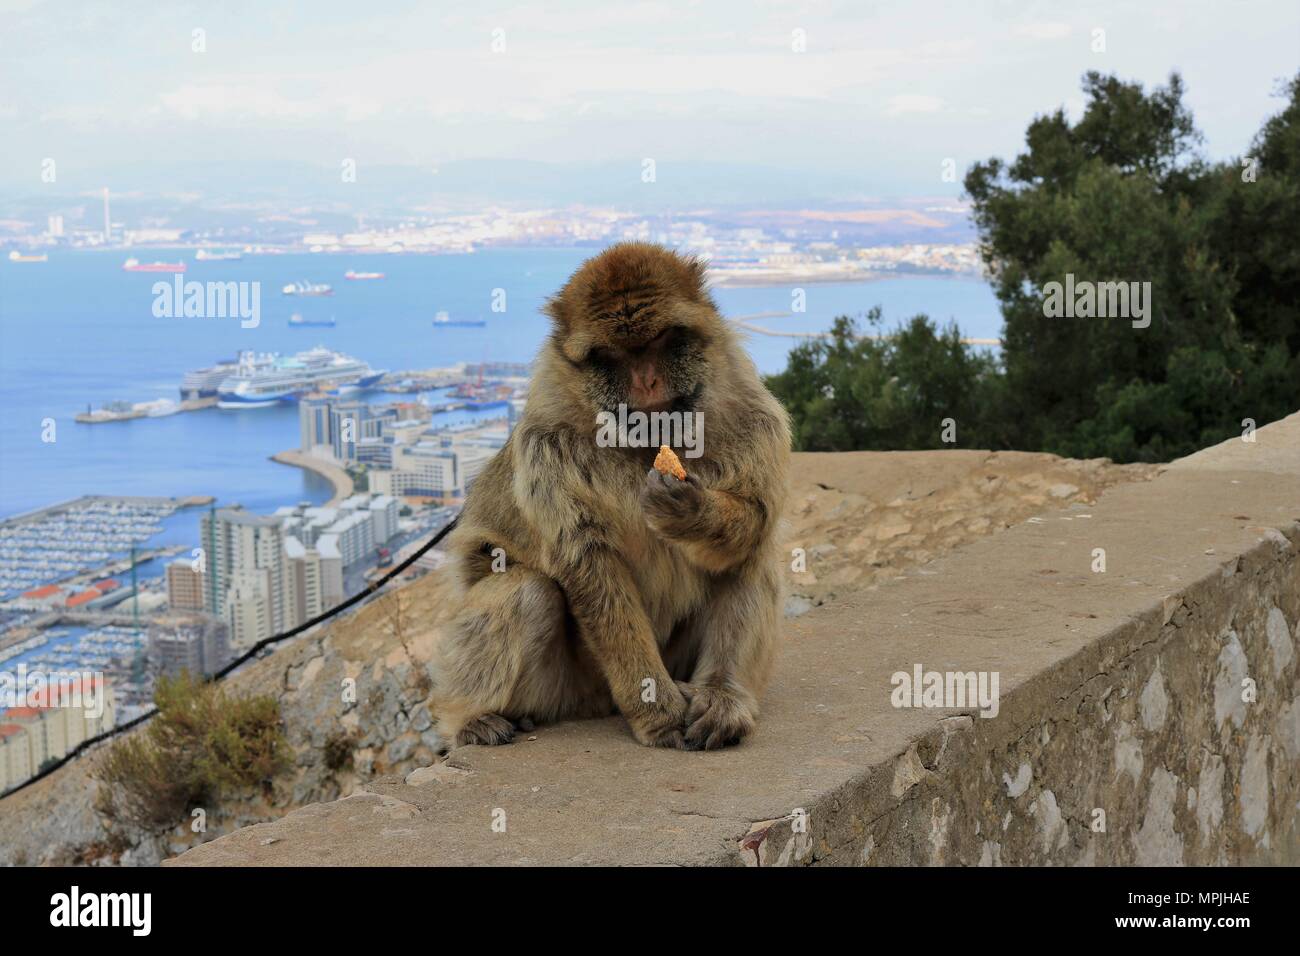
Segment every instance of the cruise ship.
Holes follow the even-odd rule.
[[[187,372],[183,379],[179,391],[182,400],[217,397],[220,384],[237,373],[241,363],[269,365],[274,358],[269,355],[257,355],[251,351],[242,353],[233,360],[220,361],[212,366]]]
[[[48,262],[48,255],[43,253],[39,254],[23,254],[16,249],[10,252],[8,257],[10,261],[27,263]]]
[[[224,408],[266,407],[281,402],[295,401],[303,395],[315,391],[351,392],[369,388],[378,382],[386,372],[373,369],[365,362],[320,346],[286,358],[275,355],[252,356],[245,354],[235,372],[218,387],[218,406]]]

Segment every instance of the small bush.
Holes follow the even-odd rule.
[[[353,734],[341,731],[336,731],[327,737],[324,746],[323,757],[325,766],[332,772],[336,772],[346,769],[352,769],[355,741]]]
[[[160,678],[154,695],[158,712],[143,731],[114,742],[94,774],[100,783],[97,808],[110,820],[154,831],[168,829],[184,819],[188,809],[208,803],[224,792],[264,787],[289,764],[289,750],[281,727],[278,701],[268,696],[238,698],[229,696],[219,686],[184,673],[175,678]]]

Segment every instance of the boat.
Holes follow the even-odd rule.
[[[222,408],[266,407],[282,402],[294,402],[305,394],[317,391],[333,391],[342,394],[370,388],[386,374],[386,370],[374,370],[365,362],[319,345],[290,357],[281,357],[275,354],[252,357],[245,354],[234,374],[221,383],[218,389],[218,405]]]
[[[292,327],[334,327],[336,324],[336,319],[332,316],[327,319],[306,319],[301,314],[295,313],[289,317],[288,324]]]
[[[444,311],[439,311],[435,316],[433,320],[434,327],[484,327],[487,323],[483,320],[470,320],[466,319],[456,320],[451,319],[448,313]]]
[[[380,272],[356,272],[352,270],[348,270],[343,277],[347,280],[376,280],[385,278],[385,274]]]
[[[9,254],[8,259],[13,262],[34,263],[48,261],[48,255],[43,253],[39,254],[23,254],[16,250],[12,250]]]
[[[141,263],[138,259],[128,258],[123,265],[123,270],[130,272],[141,272],[184,273],[187,267],[184,262],[169,263],[158,261],[151,263]]]
[[[218,250],[198,249],[195,255],[196,261],[237,261],[242,259],[242,253],[238,251],[222,251]]]
[[[329,284],[302,281],[285,285],[282,290],[284,295],[312,296],[325,296],[332,295],[333,289]]]

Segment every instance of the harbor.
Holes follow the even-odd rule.
[[[7,602],[16,598],[35,607],[69,596],[70,591],[96,580],[111,580],[113,575],[128,573],[141,563],[182,550],[177,547],[146,549],[140,546],[163,530],[161,521],[181,509],[211,503],[211,497],[172,498],[85,496],[0,521],[0,598]],[[107,603],[113,587],[104,587],[94,595],[86,591],[85,602]]]

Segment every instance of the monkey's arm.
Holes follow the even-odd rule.
[[[763,540],[771,516],[765,501],[766,496],[758,488],[731,490],[703,487],[693,475],[683,481],[651,469],[647,475],[641,498],[646,517],[656,532],[677,543],[693,563],[708,571],[719,572],[731,569],[751,556]]]

